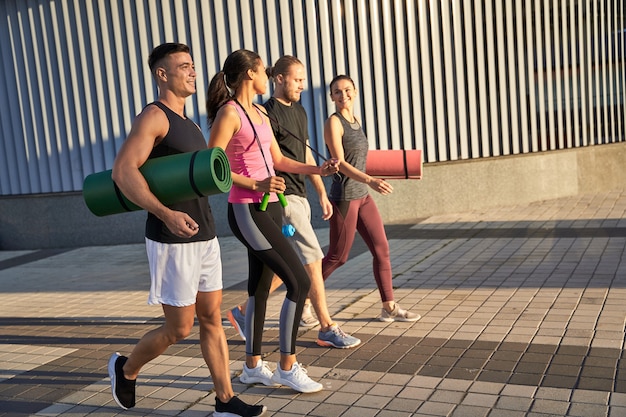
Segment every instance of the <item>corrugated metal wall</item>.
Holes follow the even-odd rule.
[[[423,149],[426,163],[544,151],[625,141],[625,0],[491,0],[371,0],[138,0],[0,0],[0,107],[0,195],[79,191],[87,174],[109,169],[135,115],[157,95],[146,63],[151,47],[170,40],[190,44],[199,74],[197,95],[188,101],[187,112],[208,133],[204,106],[207,84],[230,52],[243,47],[259,52],[269,66],[282,54],[296,54],[308,68],[308,90],[301,99],[309,114],[313,145],[323,150],[322,124],[333,108],[328,96],[327,84],[335,74],[347,73],[355,79],[361,95],[356,111],[362,118],[372,148]]]

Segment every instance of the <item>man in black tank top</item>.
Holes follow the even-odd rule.
[[[194,151],[206,148],[206,141],[198,126],[184,115],[185,98],[196,92],[195,81],[196,75],[189,49],[185,44],[169,43],[154,48],[149,59],[149,66],[159,88],[158,100],[146,106],[133,122],[130,132],[115,160],[112,172],[113,180],[127,198],[148,212],[146,224],[146,244],[151,275],[151,285],[148,304],[162,304],[165,320],[162,326],[145,334],[127,357],[116,353],[111,356],[108,367],[114,400],[124,409],[135,407],[135,380],[144,365],[164,352],[171,345],[190,335],[196,315],[199,323],[202,352],[212,377],[216,392],[215,416],[260,416],[266,413],[266,407],[260,405],[250,406],[234,395],[230,378],[228,348],[221,317],[222,282],[219,244],[216,237],[214,221],[207,198],[199,198],[167,206],[163,205],[152,193],[139,169],[149,158]]]

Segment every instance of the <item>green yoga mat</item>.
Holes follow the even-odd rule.
[[[228,192],[232,186],[232,179],[229,161],[224,151],[220,148],[212,148],[194,152],[177,154],[148,160],[140,169],[153,193],[163,204],[167,205],[210,195]],[[125,197],[111,179],[111,170],[90,174],[85,179],[83,185],[83,196],[87,206],[92,213],[98,216],[103,216],[133,211],[142,209]]]

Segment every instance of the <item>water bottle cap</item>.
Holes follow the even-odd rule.
[[[291,237],[295,234],[295,230],[296,230],[294,226],[290,224],[287,224],[282,226],[282,231],[283,235],[287,237]]]

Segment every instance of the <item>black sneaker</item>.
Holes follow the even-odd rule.
[[[248,405],[236,396],[234,396],[225,404],[216,397],[215,411],[213,414],[214,417],[257,417],[265,415],[267,408],[261,405]]]
[[[129,380],[124,377],[123,366],[128,358],[116,352],[110,358],[108,364],[108,370],[111,382],[112,395],[117,404],[124,409],[128,409],[135,406],[135,392],[136,380]]]

